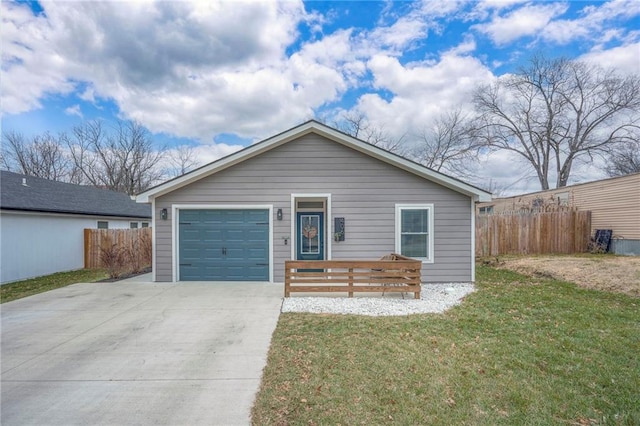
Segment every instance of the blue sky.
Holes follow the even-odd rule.
[[[211,161],[256,141],[280,132],[315,116],[332,123],[351,111],[362,115],[393,137],[417,135],[443,111],[469,108],[470,90],[523,66],[533,53],[575,58],[614,67],[622,74],[640,73],[640,1],[569,2],[504,0],[450,1],[415,2],[321,1],[251,2],[123,2],[2,2],[2,130],[30,134],[65,131],[86,120],[134,119],[146,126],[159,146],[193,145],[201,162]],[[484,158],[475,184],[486,185],[489,181],[510,193],[539,189],[519,163],[504,153]],[[583,165],[575,171],[574,182],[603,177],[596,165]]]

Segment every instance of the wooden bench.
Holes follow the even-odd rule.
[[[408,292],[413,293],[416,299],[420,299],[421,279],[421,261],[395,254],[391,254],[380,260],[341,260],[319,261],[285,261],[285,297],[289,297],[292,292],[318,293],[323,292],[330,293],[345,292],[352,298],[354,292]]]

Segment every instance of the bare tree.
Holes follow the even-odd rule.
[[[64,146],[61,142],[64,136],[55,137],[48,132],[35,136],[28,140],[21,134],[16,132],[3,133],[2,162],[3,168],[23,174],[52,180],[69,181],[72,174],[72,167],[64,151]]]
[[[605,70],[595,65],[564,59],[551,60],[536,55],[530,62],[529,66],[512,75],[497,80],[495,84],[479,87],[474,94],[474,102],[477,110],[480,114],[483,132],[479,134],[485,145],[491,148],[508,150],[525,158],[535,171],[542,189],[550,189],[550,178],[556,177],[555,187],[566,187],[574,162],[595,155],[603,155],[617,144],[639,139],[640,79],[637,75],[622,78],[610,70]]]
[[[463,113],[459,108],[448,113],[444,113],[434,121],[432,125],[424,128],[422,132],[418,137],[419,142],[413,150],[412,157],[418,162],[433,170],[464,178],[472,177],[473,163],[478,161],[478,147],[474,135],[475,131],[469,116]]]
[[[168,167],[165,173],[171,177],[174,177],[182,175],[196,168],[201,164],[197,159],[195,150],[192,146],[182,145],[175,149],[166,152]]]
[[[118,122],[111,132],[106,131],[100,121],[90,121],[73,129],[74,138],[68,140],[70,156],[74,164],[82,173],[83,181],[92,185],[126,193],[132,195],[143,191],[162,178],[162,172],[158,166],[164,155],[162,151],[154,148],[148,133],[139,123],[132,121]]]
[[[403,142],[404,136],[397,139],[390,136],[384,129],[368,121],[363,113],[350,112],[342,115],[340,121],[334,122],[334,127],[346,134],[365,141],[388,151],[402,155]]]
[[[612,177],[617,176],[621,176],[633,173],[640,173],[640,140],[635,140],[619,145],[609,152],[607,159],[606,171],[608,175]]]

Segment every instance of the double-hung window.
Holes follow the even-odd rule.
[[[396,204],[396,252],[402,255],[422,260],[423,262],[432,263],[434,258],[433,249],[433,204]]]

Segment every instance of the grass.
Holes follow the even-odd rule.
[[[467,297],[463,304],[442,315],[429,314],[404,317],[369,317],[283,313],[274,334],[261,386],[252,413],[252,422],[257,425],[369,424],[496,425],[504,424],[629,425],[640,424],[640,299],[622,295],[582,289],[562,281],[529,278],[513,272],[485,267],[478,267],[478,291]]]
[[[5,284],[0,287],[0,303],[4,303],[51,290],[82,282],[94,282],[109,277],[104,269],[93,270],[83,269],[74,271],[57,273],[26,280]]]

